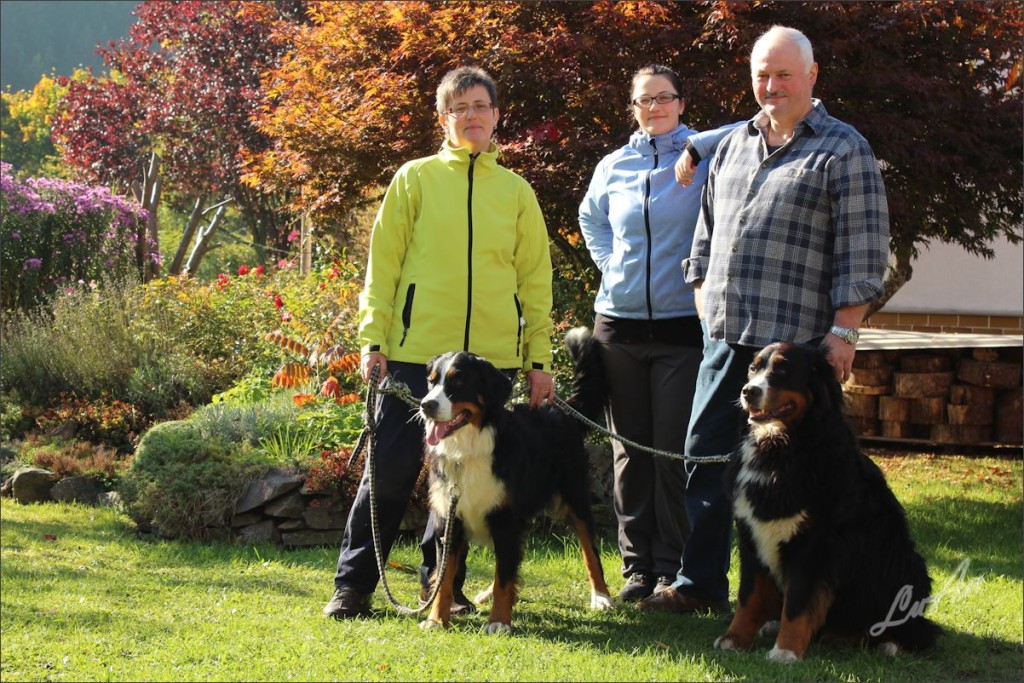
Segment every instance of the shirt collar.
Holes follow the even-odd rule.
[[[797,123],[797,128],[803,125],[808,129],[811,134],[816,135],[820,133],[828,114],[822,102],[816,98],[812,98],[812,109],[802,120]],[[760,135],[762,129],[769,125],[769,120],[767,115],[763,111],[759,111],[747,124],[747,132],[751,135]]]
[[[444,161],[460,163],[468,165],[470,158],[469,148],[453,146],[449,140],[445,139],[438,154]],[[500,153],[499,147],[492,140],[488,149],[478,154],[476,161],[476,165],[482,165],[493,166],[497,165],[497,161]]]

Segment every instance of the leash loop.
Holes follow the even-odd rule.
[[[412,398],[411,391],[407,385],[387,378],[379,385],[379,364],[371,370],[366,393],[364,419],[366,425],[350,458],[350,464],[358,460],[358,455],[364,447],[367,451],[365,466],[368,481],[372,539],[373,539],[375,559],[382,587],[387,600],[396,610],[405,615],[418,615],[425,611],[434,601],[441,581],[434,581],[427,599],[416,609],[406,607],[397,602],[391,592],[387,581],[385,569],[386,559],[382,551],[376,500],[375,467],[374,460],[376,423],[374,415],[378,391],[398,397],[411,407],[418,407],[419,403]],[[446,571],[450,553],[450,542],[459,496],[456,488],[452,494],[447,515],[442,543],[442,551],[437,576],[443,577]],[[392,383],[399,385],[395,390],[388,390]]]

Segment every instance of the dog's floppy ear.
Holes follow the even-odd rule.
[[[444,359],[450,356],[450,352],[447,353],[439,354],[432,357],[426,364],[426,375],[428,379],[435,373],[439,371],[440,365]]]
[[[510,378],[504,373],[489,363],[483,363],[484,373],[484,399],[488,407],[497,409],[504,406],[511,396],[513,384]]]

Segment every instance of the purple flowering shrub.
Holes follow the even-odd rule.
[[[3,215],[0,230],[0,309],[28,308],[40,303],[56,291],[96,282],[105,276],[126,274],[137,267],[136,250],[138,236],[144,233],[145,211],[136,201],[115,194],[108,189],[60,179],[40,178],[17,179],[10,164],[1,163],[0,171],[0,209]],[[150,245],[149,254],[158,261],[159,253]]]

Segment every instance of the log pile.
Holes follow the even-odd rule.
[[[946,444],[1021,444],[1024,440],[1024,388],[1022,384],[1021,349],[973,349],[911,350],[861,350],[855,356],[852,377],[843,385],[846,402],[845,411],[859,436],[894,440],[914,439]]]

